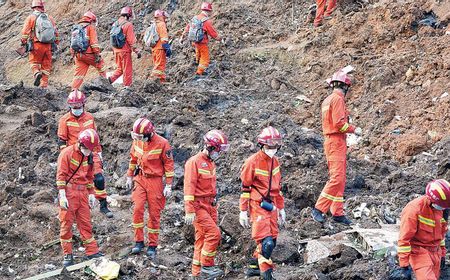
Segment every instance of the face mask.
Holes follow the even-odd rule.
[[[214,161],[218,159],[220,155],[219,153],[215,151],[211,151],[210,153],[209,151],[209,158]]]
[[[264,148],[264,153],[271,158],[274,158],[272,157],[276,154],[277,150],[278,149],[268,149]]]
[[[432,204],[432,207],[437,210],[442,211],[446,208],[443,208],[435,204]]]
[[[76,109],[72,108],[71,111],[73,115],[78,117],[82,115],[81,114],[83,113],[83,108]]]
[[[89,156],[91,153],[92,152],[88,149],[84,147],[80,147],[80,149],[81,153],[85,156]]]

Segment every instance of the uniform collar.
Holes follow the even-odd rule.
[[[212,161],[207,154],[206,154],[202,151],[201,150],[200,155],[201,158],[210,162],[212,162]]]
[[[258,152],[259,154],[259,156],[263,159],[267,161],[269,161],[273,158],[270,158],[262,149]]]
[[[344,92],[340,89],[334,89],[333,92],[334,93],[342,97],[343,99],[345,96]]]

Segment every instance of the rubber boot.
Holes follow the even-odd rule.
[[[34,76],[35,80],[34,81],[34,86],[38,87],[39,85],[40,87],[40,83],[42,78],[42,74],[41,72],[37,72]]]
[[[248,267],[246,273],[247,276],[249,277],[256,276],[260,276],[260,271],[258,263],[258,261],[256,258],[252,258],[249,260]]]
[[[134,247],[131,249],[131,253],[133,254],[137,254],[141,252],[145,246],[144,247],[144,242],[142,241],[138,242],[136,242]]]
[[[348,219],[345,215],[341,216],[333,216],[333,220],[338,223],[341,223],[345,225],[351,225],[352,223],[352,221]]]
[[[156,246],[149,246],[146,253],[149,258],[149,259],[154,260],[156,257]]]
[[[315,208],[314,207],[311,213],[311,214],[313,218],[316,222],[323,223],[325,220],[323,213],[319,210]]]
[[[97,252],[97,253],[90,255],[87,256],[87,259],[92,259],[99,258],[104,256],[104,254],[100,252]]]
[[[63,266],[65,267],[70,266],[74,264],[74,261],[73,254],[68,254],[64,256],[63,262]]]
[[[101,199],[100,201],[99,199],[100,205],[100,212],[106,215],[106,217],[111,218],[113,218],[113,214],[108,208],[107,204],[107,200],[105,199]]]
[[[216,278],[224,275],[224,272],[217,266],[203,266],[200,273],[201,279],[210,280],[212,280]]]
[[[266,270],[268,271],[262,272],[261,271],[261,276],[260,274],[262,280],[276,280],[273,275],[273,270],[271,269]]]

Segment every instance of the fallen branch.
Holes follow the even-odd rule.
[[[73,271],[79,270],[91,265],[95,260],[93,258],[92,260],[88,260],[68,267],[66,268],[59,269],[44,273],[34,276],[24,279],[25,280],[37,280],[44,279],[55,276],[59,275],[64,271],[72,272]]]

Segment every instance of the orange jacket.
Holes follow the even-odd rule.
[[[118,19],[118,24],[123,24],[121,28],[126,39],[126,43],[125,44],[121,49],[113,47],[113,49],[114,53],[121,52],[127,52],[136,51],[136,44],[137,42],[132,23],[127,21],[125,18],[122,17]]]
[[[284,199],[281,192],[281,178],[280,165],[278,159],[275,157],[272,159],[261,150],[254,154],[247,159],[241,169],[242,193],[240,199],[240,207],[241,211],[247,211],[249,206],[249,200],[262,201],[262,195],[267,196],[269,189],[269,174],[272,173],[270,197],[278,209],[284,209]]]
[[[400,231],[398,243],[399,266],[404,267],[409,266],[409,257],[411,252],[412,246],[417,246],[438,249],[442,250],[442,256],[445,256],[446,252],[445,245],[445,235],[447,231],[447,223],[443,216],[443,212],[432,208],[430,200],[426,196],[422,196],[413,200],[406,205],[402,212],[401,217]]]
[[[322,106],[322,121],[323,133],[324,135],[337,134],[353,133],[355,129],[355,126],[348,123],[349,112],[347,111],[344,100],[344,93],[340,90],[336,89],[323,101]]]
[[[40,12],[36,11],[35,11],[27,17],[24,23],[21,33],[22,34],[21,41],[24,45],[30,37],[34,43],[39,42],[35,34],[34,30],[36,22],[37,16],[38,16]],[[55,44],[59,44],[60,39],[59,37],[59,33],[56,27],[56,25],[54,20],[49,14],[48,16],[53,25],[55,29]]]
[[[130,151],[130,157],[129,168],[127,174],[129,176],[133,176],[137,165],[140,169],[140,174],[149,177],[160,177],[165,176],[166,180],[166,184],[172,184],[174,175],[174,161],[171,147],[168,141],[164,138],[156,134],[154,134],[150,142],[138,141],[134,140]]]
[[[93,116],[88,112],[83,112],[82,116],[76,117],[70,111],[61,117],[59,121],[57,135],[61,140],[66,141],[66,145],[61,146],[60,148],[65,148],[65,146],[69,146],[77,143],[79,133],[86,129],[92,129],[97,130],[94,120]],[[97,146],[99,147],[95,149],[95,152],[101,152],[101,146]]]
[[[186,213],[195,213],[194,204],[195,197],[206,197],[211,198],[215,197],[217,193],[216,186],[216,165],[204,152],[200,152],[189,159],[185,164],[184,183],[184,197]]]
[[[166,24],[163,20],[157,19],[156,20],[156,29],[159,36],[159,39],[157,43],[152,49],[156,49],[154,50],[161,49],[159,50],[163,49],[162,45],[169,42],[169,38]]]
[[[94,194],[94,186],[93,182],[94,174],[93,163],[89,164],[88,161],[88,157],[84,156],[79,149],[78,144],[77,144],[66,147],[62,150],[58,158],[57,166],[57,170],[56,183],[58,189],[66,189],[66,185],[81,185],[86,186],[90,194]],[[75,171],[81,163],[81,166],[75,174]],[[72,178],[69,183],[67,181],[71,176]]]
[[[212,21],[209,19],[207,19],[203,24],[203,29],[205,33],[205,35],[203,39],[200,43],[201,44],[207,44],[209,40],[209,36],[217,40],[219,39],[218,34],[214,27],[213,28]],[[200,13],[197,17],[200,21],[201,20],[207,17],[204,13]],[[188,33],[190,29],[190,23],[188,23],[185,29],[184,33]]]

